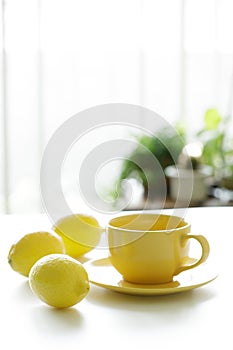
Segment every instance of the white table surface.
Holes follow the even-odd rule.
[[[6,350],[15,348],[20,349],[83,349],[159,349],[216,349],[233,350],[233,327],[232,323],[233,305],[233,292],[232,288],[233,274],[233,207],[192,208],[188,210],[185,217],[192,225],[192,232],[204,234],[208,238],[211,247],[210,262],[219,272],[217,279],[206,285],[188,292],[162,296],[134,296],[117,293],[92,285],[88,297],[72,308],[60,310],[52,308],[44,304],[32,294],[28,284],[27,279],[13,271],[8,264],[7,257],[10,246],[17,239],[26,233],[37,230],[51,228],[51,223],[46,215],[16,215],[0,216],[1,228],[0,251],[0,269],[1,283],[0,292],[1,300],[0,317],[1,323],[0,348]],[[106,252],[102,250],[97,254],[105,256]],[[88,257],[94,256],[94,251]]]

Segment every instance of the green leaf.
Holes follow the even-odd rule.
[[[210,109],[206,111],[204,119],[205,121],[205,128],[208,130],[212,130],[217,128],[219,124],[222,120],[222,118],[218,111],[215,109]]]

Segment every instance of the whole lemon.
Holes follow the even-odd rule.
[[[101,236],[102,230],[98,222],[94,217],[83,214],[75,214],[61,218],[55,223],[52,229],[59,235],[61,236],[64,242],[66,249],[66,253],[71,256],[75,258],[85,254],[95,248],[99,242]]]
[[[46,255],[54,253],[66,253],[64,243],[60,236],[53,232],[40,231],[36,232],[29,233],[25,235],[14,244],[11,247],[8,254],[8,261],[12,269],[17,272],[27,277],[31,268],[37,260]]]
[[[30,271],[29,278],[29,284],[32,290],[42,301],[51,306],[59,308],[65,308],[73,306],[82,300],[87,294],[90,287],[87,272],[82,264],[70,256],[62,254],[50,254],[40,259],[35,263]]]

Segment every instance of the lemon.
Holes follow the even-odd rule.
[[[82,300],[87,294],[90,288],[89,284],[88,275],[83,265],[73,258],[67,255],[59,254],[50,254],[38,260],[33,266],[30,271],[29,278],[29,284],[32,290],[42,301],[51,306],[59,308],[65,308],[73,306]]]
[[[75,258],[85,254],[95,248],[99,242],[102,230],[98,222],[94,217],[83,214],[74,214],[60,219],[54,224],[53,229],[57,234],[61,236],[64,242],[66,249],[66,253],[71,256]]]
[[[65,247],[63,241],[60,236],[53,232],[39,231],[41,232],[35,232],[29,233],[25,235],[14,244],[11,247],[8,254],[8,261],[12,269],[17,272],[27,277],[31,268],[36,261],[40,258],[46,255],[53,253],[65,253]]]

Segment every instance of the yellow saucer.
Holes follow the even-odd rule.
[[[173,281],[169,283],[152,285],[146,285],[130,283],[123,280],[122,277],[111,264],[109,258],[101,258],[103,259],[93,260],[84,264],[88,274],[90,282],[98,286],[118,292],[133,295],[161,295],[170,294],[187,291],[200,287],[212,281],[217,277],[217,273],[213,271],[207,263],[205,263],[191,270],[185,271],[174,277]]]

